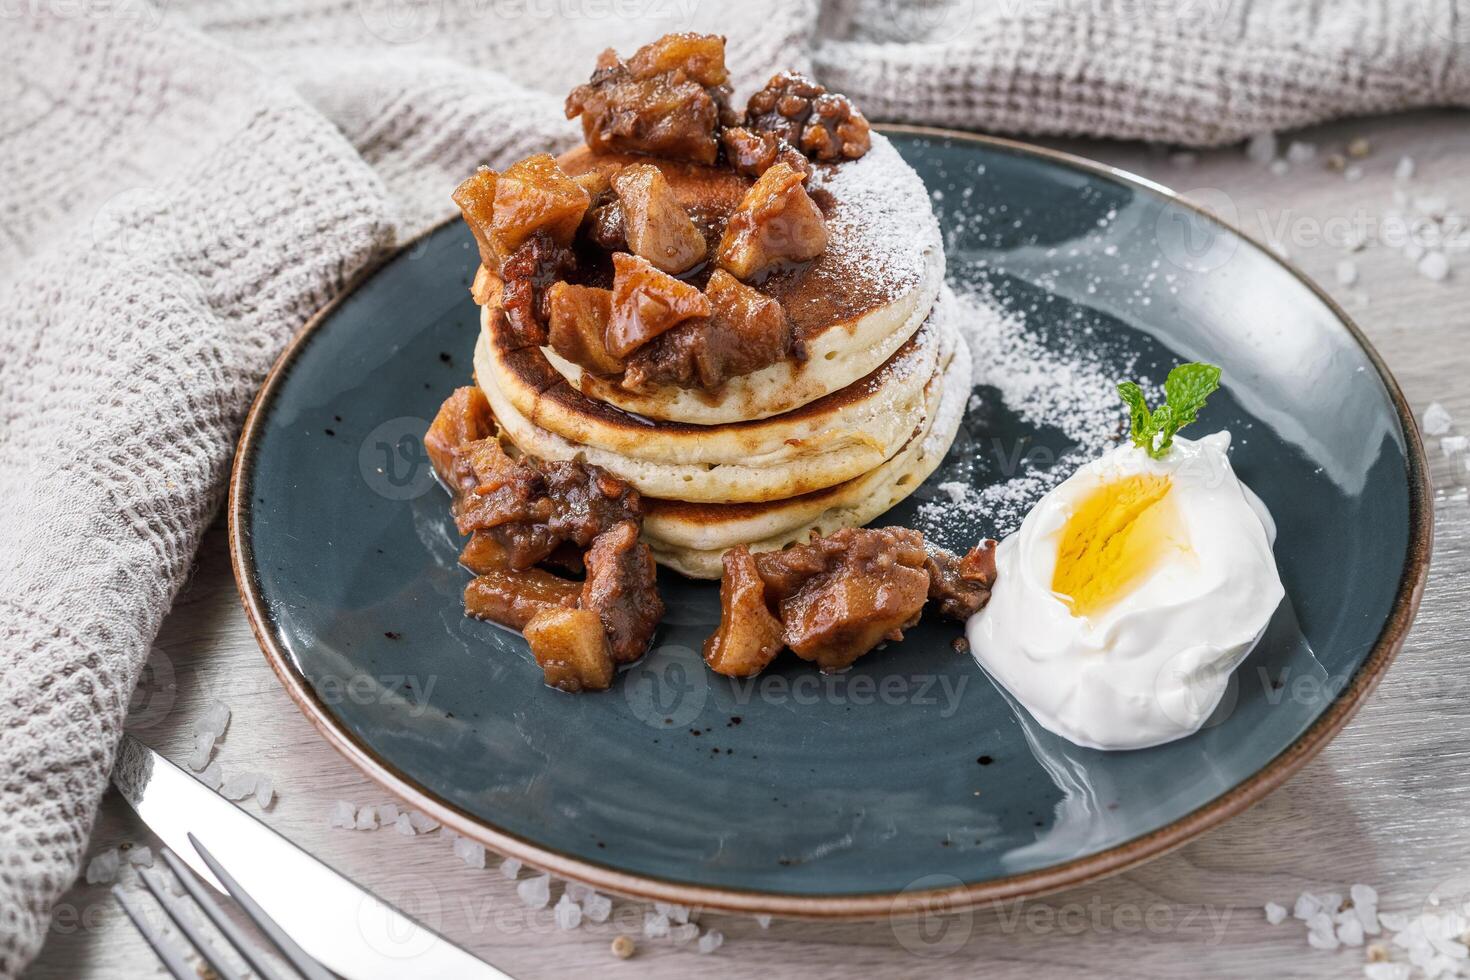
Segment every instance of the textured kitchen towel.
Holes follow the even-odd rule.
[[[172,0],[16,4],[0,13],[0,674],[0,978],[15,975],[41,945],[51,905],[75,877],[138,669],[222,495],[234,435],[252,392],[285,339],[377,253],[449,214],[447,190],[478,162],[498,163],[576,138],[559,111],[561,97],[609,43],[626,51],[668,28],[725,32],[743,91],[777,67],[806,67],[853,96],[871,117],[1018,132],[1112,136],[1207,144],[1346,114],[1470,101],[1470,13],[1465,0],[934,0],[908,4],[875,0],[791,0],[701,5],[685,0]]]

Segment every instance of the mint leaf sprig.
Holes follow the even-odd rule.
[[[1165,401],[1152,410],[1148,408],[1143,390],[1133,381],[1118,384],[1118,393],[1129,409],[1132,443],[1146,450],[1152,458],[1161,459],[1170,449],[1173,437],[1180,429],[1194,422],[1207,399],[1219,386],[1221,370],[1218,366],[1202,363],[1189,363],[1176,366],[1170,372],[1164,384]]]

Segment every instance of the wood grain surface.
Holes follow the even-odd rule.
[[[351,832],[328,828],[332,801],[390,802],[321,740],[276,683],[245,623],[228,567],[223,527],[215,527],[155,646],[149,691],[135,702],[133,728],[146,742],[181,760],[198,713],[214,697],[232,706],[233,720],[217,755],[225,770],[256,770],[273,776],[280,798],[264,817],[272,826],[394,903],[403,905],[516,978],[600,974],[606,977],[915,975],[1008,977],[1361,976],[1362,948],[1323,952],[1308,947],[1300,923],[1268,926],[1260,908],[1269,899],[1289,905],[1301,890],[1342,890],[1355,881],[1378,886],[1383,910],[1418,910],[1436,889],[1470,892],[1470,626],[1467,622],[1470,525],[1465,457],[1445,458],[1436,437],[1426,438],[1436,491],[1436,545],[1429,586],[1409,643],[1377,692],[1338,738],[1289,783],[1244,815],[1166,857],[1100,883],[1033,901],[1005,903],[935,922],[818,924],[704,915],[702,925],[722,931],[727,942],[711,956],[639,936],[637,955],[623,962],[609,955],[613,935],[640,932],[644,906],[619,900],[610,923],[558,932],[549,909],[527,910],[496,869],[468,870],[437,834],[409,840],[389,831]],[[1296,136],[1318,145],[1318,160],[1275,175],[1234,149],[1199,154],[1193,162],[1138,145],[1068,142],[1051,144],[1140,174],[1212,203],[1228,200],[1238,226],[1257,239],[1281,241],[1292,260],[1342,302],[1383,354],[1418,414],[1437,400],[1459,421],[1455,433],[1470,434],[1470,255],[1463,233],[1446,282],[1429,281],[1398,251],[1371,241],[1396,187],[1441,196],[1470,215],[1470,114],[1448,110],[1323,126]],[[48,980],[155,975],[157,964],[102,886],[77,885],[60,905],[48,944],[27,975]],[[156,843],[122,802],[111,793],[102,806],[93,847]],[[1358,180],[1327,170],[1320,158],[1359,136],[1372,141]],[[1370,245],[1353,255],[1323,239],[1347,222],[1368,230]],[[1417,162],[1414,179],[1397,185],[1392,172],[1404,154]],[[1338,282],[1337,264],[1350,256],[1360,276],[1351,288]]]

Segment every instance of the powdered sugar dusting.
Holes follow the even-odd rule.
[[[814,168],[811,184],[812,192],[825,191],[833,197],[833,208],[826,223],[831,240],[825,257],[839,265],[835,279],[848,278],[879,286],[890,300],[918,287],[930,272],[929,264],[942,254],[940,230],[922,180],[886,138],[874,133],[870,151],[858,160]]]
[[[977,487],[973,478],[983,465],[975,452],[961,453],[942,470],[939,492],[917,508],[920,530],[941,538],[952,535],[956,526],[970,528],[986,524],[1002,537],[1015,531],[1030,508],[1047,492],[1085,462],[1102,454],[1119,439],[1123,416],[1117,394],[1118,364],[1106,362],[1089,344],[1088,334],[1043,344],[1029,328],[1024,314],[1005,305],[984,286],[960,288],[953,297],[954,321],[972,352],[970,381],[978,390],[971,398],[972,413],[997,392],[1005,407],[1031,426],[1058,429],[1072,447],[1057,455],[1022,446],[990,445],[984,449],[993,455],[1002,477]]]

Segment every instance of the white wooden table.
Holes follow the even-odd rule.
[[[1429,438],[1437,514],[1435,557],[1426,597],[1407,646],[1376,694],[1332,745],[1283,788],[1239,818],[1171,855],[1113,879],[1032,902],[1012,903],[955,917],[929,957],[911,952],[890,924],[773,923],[767,931],[747,918],[706,914],[701,920],[727,937],[712,957],[639,937],[637,956],[622,962],[608,954],[613,935],[641,931],[643,906],[619,900],[610,923],[557,932],[550,909],[527,910],[497,872],[468,870],[438,835],[409,840],[392,833],[330,830],[326,815],[332,801],[389,802],[385,795],[322,742],[278,686],[240,613],[219,527],[207,537],[194,574],[159,636],[154,659],[172,678],[136,717],[139,735],[174,758],[182,758],[198,711],[214,697],[229,703],[235,715],[217,757],[225,768],[272,774],[281,795],[266,819],[276,828],[393,902],[404,905],[515,977],[550,977],[595,970],[610,978],[640,976],[900,975],[1168,977],[1191,975],[1258,977],[1361,976],[1362,950],[1311,950],[1298,923],[1268,927],[1259,908],[1268,899],[1290,905],[1300,890],[1343,890],[1355,880],[1378,886],[1384,910],[1417,910],[1436,886],[1470,872],[1470,506],[1453,495],[1468,483],[1464,460],[1447,461]],[[1276,176],[1234,150],[1202,153],[1191,167],[1137,145],[1055,143],[1184,190],[1208,188],[1228,194],[1243,230],[1261,239],[1282,238],[1291,258],[1341,300],[1382,352],[1418,412],[1439,401],[1470,431],[1470,249],[1454,253],[1451,279],[1431,283],[1399,253],[1372,245],[1354,257],[1361,277],[1352,289],[1339,285],[1334,271],[1345,253],[1320,239],[1327,221],[1379,216],[1392,205],[1393,171],[1402,154],[1416,158],[1413,192],[1442,194],[1470,214],[1470,113],[1446,111],[1326,126],[1299,135],[1326,152],[1362,135],[1375,147],[1356,182],[1311,163]],[[102,886],[78,885],[64,899],[46,947],[29,973],[37,978],[152,976],[158,966]],[[155,842],[114,794],[102,807],[93,847]]]

